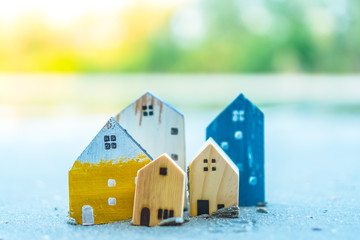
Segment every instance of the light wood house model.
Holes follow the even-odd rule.
[[[236,166],[226,154],[215,142],[212,138],[209,138],[200,150],[189,166],[189,190],[190,216],[192,217],[204,214],[210,214],[222,208],[238,205],[239,179],[239,171]]]
[[[165,219],[175,217],[183,217],[183,211],[185,183],[185,172],[166,154],[164,154],[159,157],[138,171],[134,202],[133,217],[132,223],[135,225],[148,226],[155,226]]]

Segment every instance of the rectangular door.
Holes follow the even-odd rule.
[[[209,200],[197,200],[197,214],[198,216],[204,214],[209,214]]]

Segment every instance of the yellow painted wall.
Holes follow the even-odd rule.
[[[78,224],[82,224],[82,206],[89,205],[93,208],[95,224],[110,223],[131,218],[132,214],[135,189],[135,179],[138,170],[150,162],[150,159],[145,155],[139,155],[139,157],[126,161],[123,159],[105,161],[101,159],[100,163],[93,164],[76,161],[69,173],[69,189],[70,211],[70,217],[75,219]],[[116,205],[108,206],[108,197],[116,198]],[[115,179],[116,183],[116,187],[108,187],[108,179]]]

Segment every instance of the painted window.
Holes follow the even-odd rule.
[[[153,105],[144,105],[143,107],[142,105],[143,116],[152,116],[153,114]]]
[[[117,147],[117,145],[115,141],[116,141],[116,136],[114,135],[106,135],[104,136],[105,148],[107,150],[112,149],[116,149]]]
[[[163,211],[162,209],[158,209],[158,219],[161,220],[162,219]]]
[[[204,159],[203,161],[204,163],[208,163],[208,159]]]
[[[242,131],[236,131],[234,134],[235,139],[240,140],[243,138],[243,134]]]
[[[108,198],[108,205],[113,206],[111,205],[116,205],[116,198]]]
[[[234,110],[232,113],[232,121],[235,122],[243,122],[245,119],[245,111],[243,110]]]
[[[168,218],[168,209],[165,209],[164,211],[163,218],[166,219]]]
[[[212,159],[212,163],[216,163],[216,159]]]
[[[212,167],[212,171],[216,171],[216,167]]]
[[[115,187],[116,186],[116,182],[115,179],[108,179],[108,187]]]
[[[166,176],[167,174],[167,168],[161,167],[159,173],[161,175]]]
[[[224,208],[224,204],[218,204],[217,207],[218,210]]]
[[[175,217],[174,216],[174,210],[170,210],[169,213],[169,218]]]
[[[176,154],[171,154],[171,158],[176,161],[178,160],[178,155]]]
[[[178,128],[171,128],[171,135],[178,135]]]
[[[204,167],[204,171],[208,171],[208,167]]]
[[[224,150],[228,150],[229,148],[229,143],[225,141],[221,142],[221,148]]]

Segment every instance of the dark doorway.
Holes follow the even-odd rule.
[[[150,212],[149,208],[145,207],[144,207],[141,212],[141,216],[140,223],[141,226],[149,226],[150,222]]]
[[[204,214],[209,214],[209,200],[197,200],[197,214],[198,216]]]

